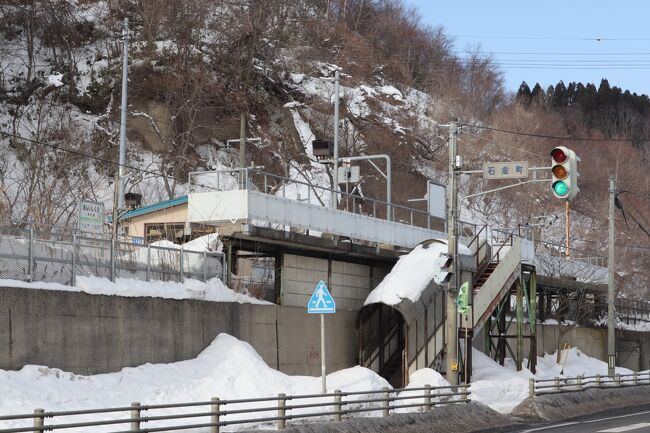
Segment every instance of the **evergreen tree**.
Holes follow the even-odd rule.
[[[531,104],[538,106],[543,106],[545,105],[545,101],[546,95],[539,83],[536,83],[531,93]]]
[[[516,102],[526,107],[530,105],[532,97],[531,91],[529,87],[525,81],[523,81],[518,90],[516,97]]]
[[[559,81],[553,90],[553,92],[550,103],[551,107],[557,108],[560,107],[566,107],[568,99],[567,96],[567,90],[563,82],[564,81]]]
[[[567,88],[566,95],[566,102],[567,106],[571,106],[574,104],[576,96],[576,87],[577,87],[575,82],[571,82]]]

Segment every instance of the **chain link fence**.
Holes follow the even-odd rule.
[[[129,278],[147,281],[172,281],[181,282],[188,278],[204,281],[217,277],[225,282],[225,254],[216,252],[186,250],[181,247],[167,247],[136,244],[127,238],[114,240],[104,235],[97,235],[70,230],[10,225],[0,225],[0,278],[34,282],[39,281],[75,285],[77,276],[90,276],[110,278],[113,282],[117,278]]]

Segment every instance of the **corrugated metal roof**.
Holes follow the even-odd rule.
[[[188,202],[188,196],[184,195],[179,197],[157,203],[145,206],[140,207],[136,209],[129,211],[120,216],[119,220],[124,220],[129,219],[164,209],[184,204]]]

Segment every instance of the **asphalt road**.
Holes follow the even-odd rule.
[[[610,415],[601,415],[578,420],[563,422],[542,426],[530,427],[520,430],[516,430],[517,433],[580,433],[617,433],[621,432],[640,433],[650,433],[650,407],[646,408],[638,409],[634,412],[626,414]]]

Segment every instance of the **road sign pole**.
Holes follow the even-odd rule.
[[[325,314],[332,314],[336,312],[336,304],[332,296],[324,282],[321,280],[317,285],[312,295],[307,304],[307,310],[308,314],[320,314],[321,336],[321,369],[322,393],[325,394],[327,390],[326,381],[326,354],[325,331]]]
[[[322,381],[321,379],[322,385],[322,394],[326,394],[327,389],[326,384],[326,356],[325,333],[325,315],[320,313],[321,325],[321,365]]]

